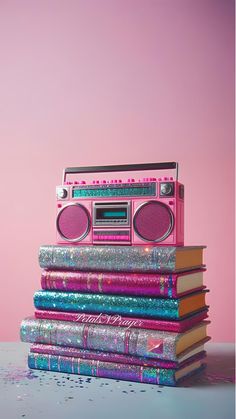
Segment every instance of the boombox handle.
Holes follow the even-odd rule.
[[[130,171],[161,170],[176,169],[176,180],[178,180],[178,162],[163,162],[161,163],[136,164],[118,165],[99,166],[83,167],[77,167],[65,168],[63,175],[63,184],[66,180],[66,176],[69,174],[93,173],[116,172]]]

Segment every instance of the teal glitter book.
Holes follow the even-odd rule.
[[[164,385],[175,386],[185,378],[204,369],[205,367],[204,357],[191,363],[177,370],[175,369],[155,368],[135,365],[93,360],[70,357],[51,355],[40,353],[29,353],[28,358],[28,364],[29,368],[59,372],[78,374],[90,376],[132,381],[144,383]]]
[[[205,296],[206,290],[193,293],[177,299],[155,298],[130,296],[116,295],[67,292],[41,290],[34,293],[34,302],[36,309],[72,312],[82,312],[126,315],[131,316],[138,316],[147,318],[160,319],[178,320],[205,308],[206,308]]]

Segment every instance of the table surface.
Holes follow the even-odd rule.
[[[181,387],[171,387],[122,381],[69,374],[35,370],[29,370],[27,366],[27,355],[29,348],[29,344],[18,342],[12,343],[0,343],[0,417],[5,419],[25,418],[40,419],[44,418],[65,419],[119,419],[123,418],[148,419],[170,419],[174,418],[209,419],[230,419],[234,417],[234,344],[218,344],[208,343],[206,347],[208,354],[208,365],[205,372],[185,381]]]

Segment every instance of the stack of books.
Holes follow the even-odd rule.
[[[32,343],[28,358],[29,368],[47,370],[165,385],[177,385],[185,378],[203,369],[206,364],[206,352],[203,345],[210,339],[207,335],[208,313],[205,297],[207,292],[203,279],[205,268],[203,261],[204,246],[174,246],[80,245],[62,245],[40,246],[39,262],[42,269],[41,284],[42,289],[34,294],[35,315],[25,319],[21,325],[21,341]]]

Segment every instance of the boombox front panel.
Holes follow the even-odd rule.
[[[81,198],[78,194],[80,189],[78,187],[64,185],[58,188],[61,194],[57,193],[57,243],[63,243],[68,242],[72,244],[111,244],[142,245],[146,244],[177,245],[183,245],[184,241],[183,220],[184,203],[182,194],[180,197],[179,191],[184,187],[176,181],[169,184],[169,189],[165,187],[165,182],[156,182],[154,187],[152,182],[148,182],[148,186],[146,189],[143,184],[138,184],[137,197],[125,196],[126,191],[133,195],[135,190],[135,184],[127,186],[122,190],[122,184],[111,189],[118,192],[117,196],[104,196],[106,189],[102,184],[101,197],[98,197],[98,186],[93,189],[90,184],[85,189],[83,185],[82,192],[86,191],[86,197]],[[95,193],[96,197],[88,196],[88,194]],[[146,196],[147,191],[152,196]]]

